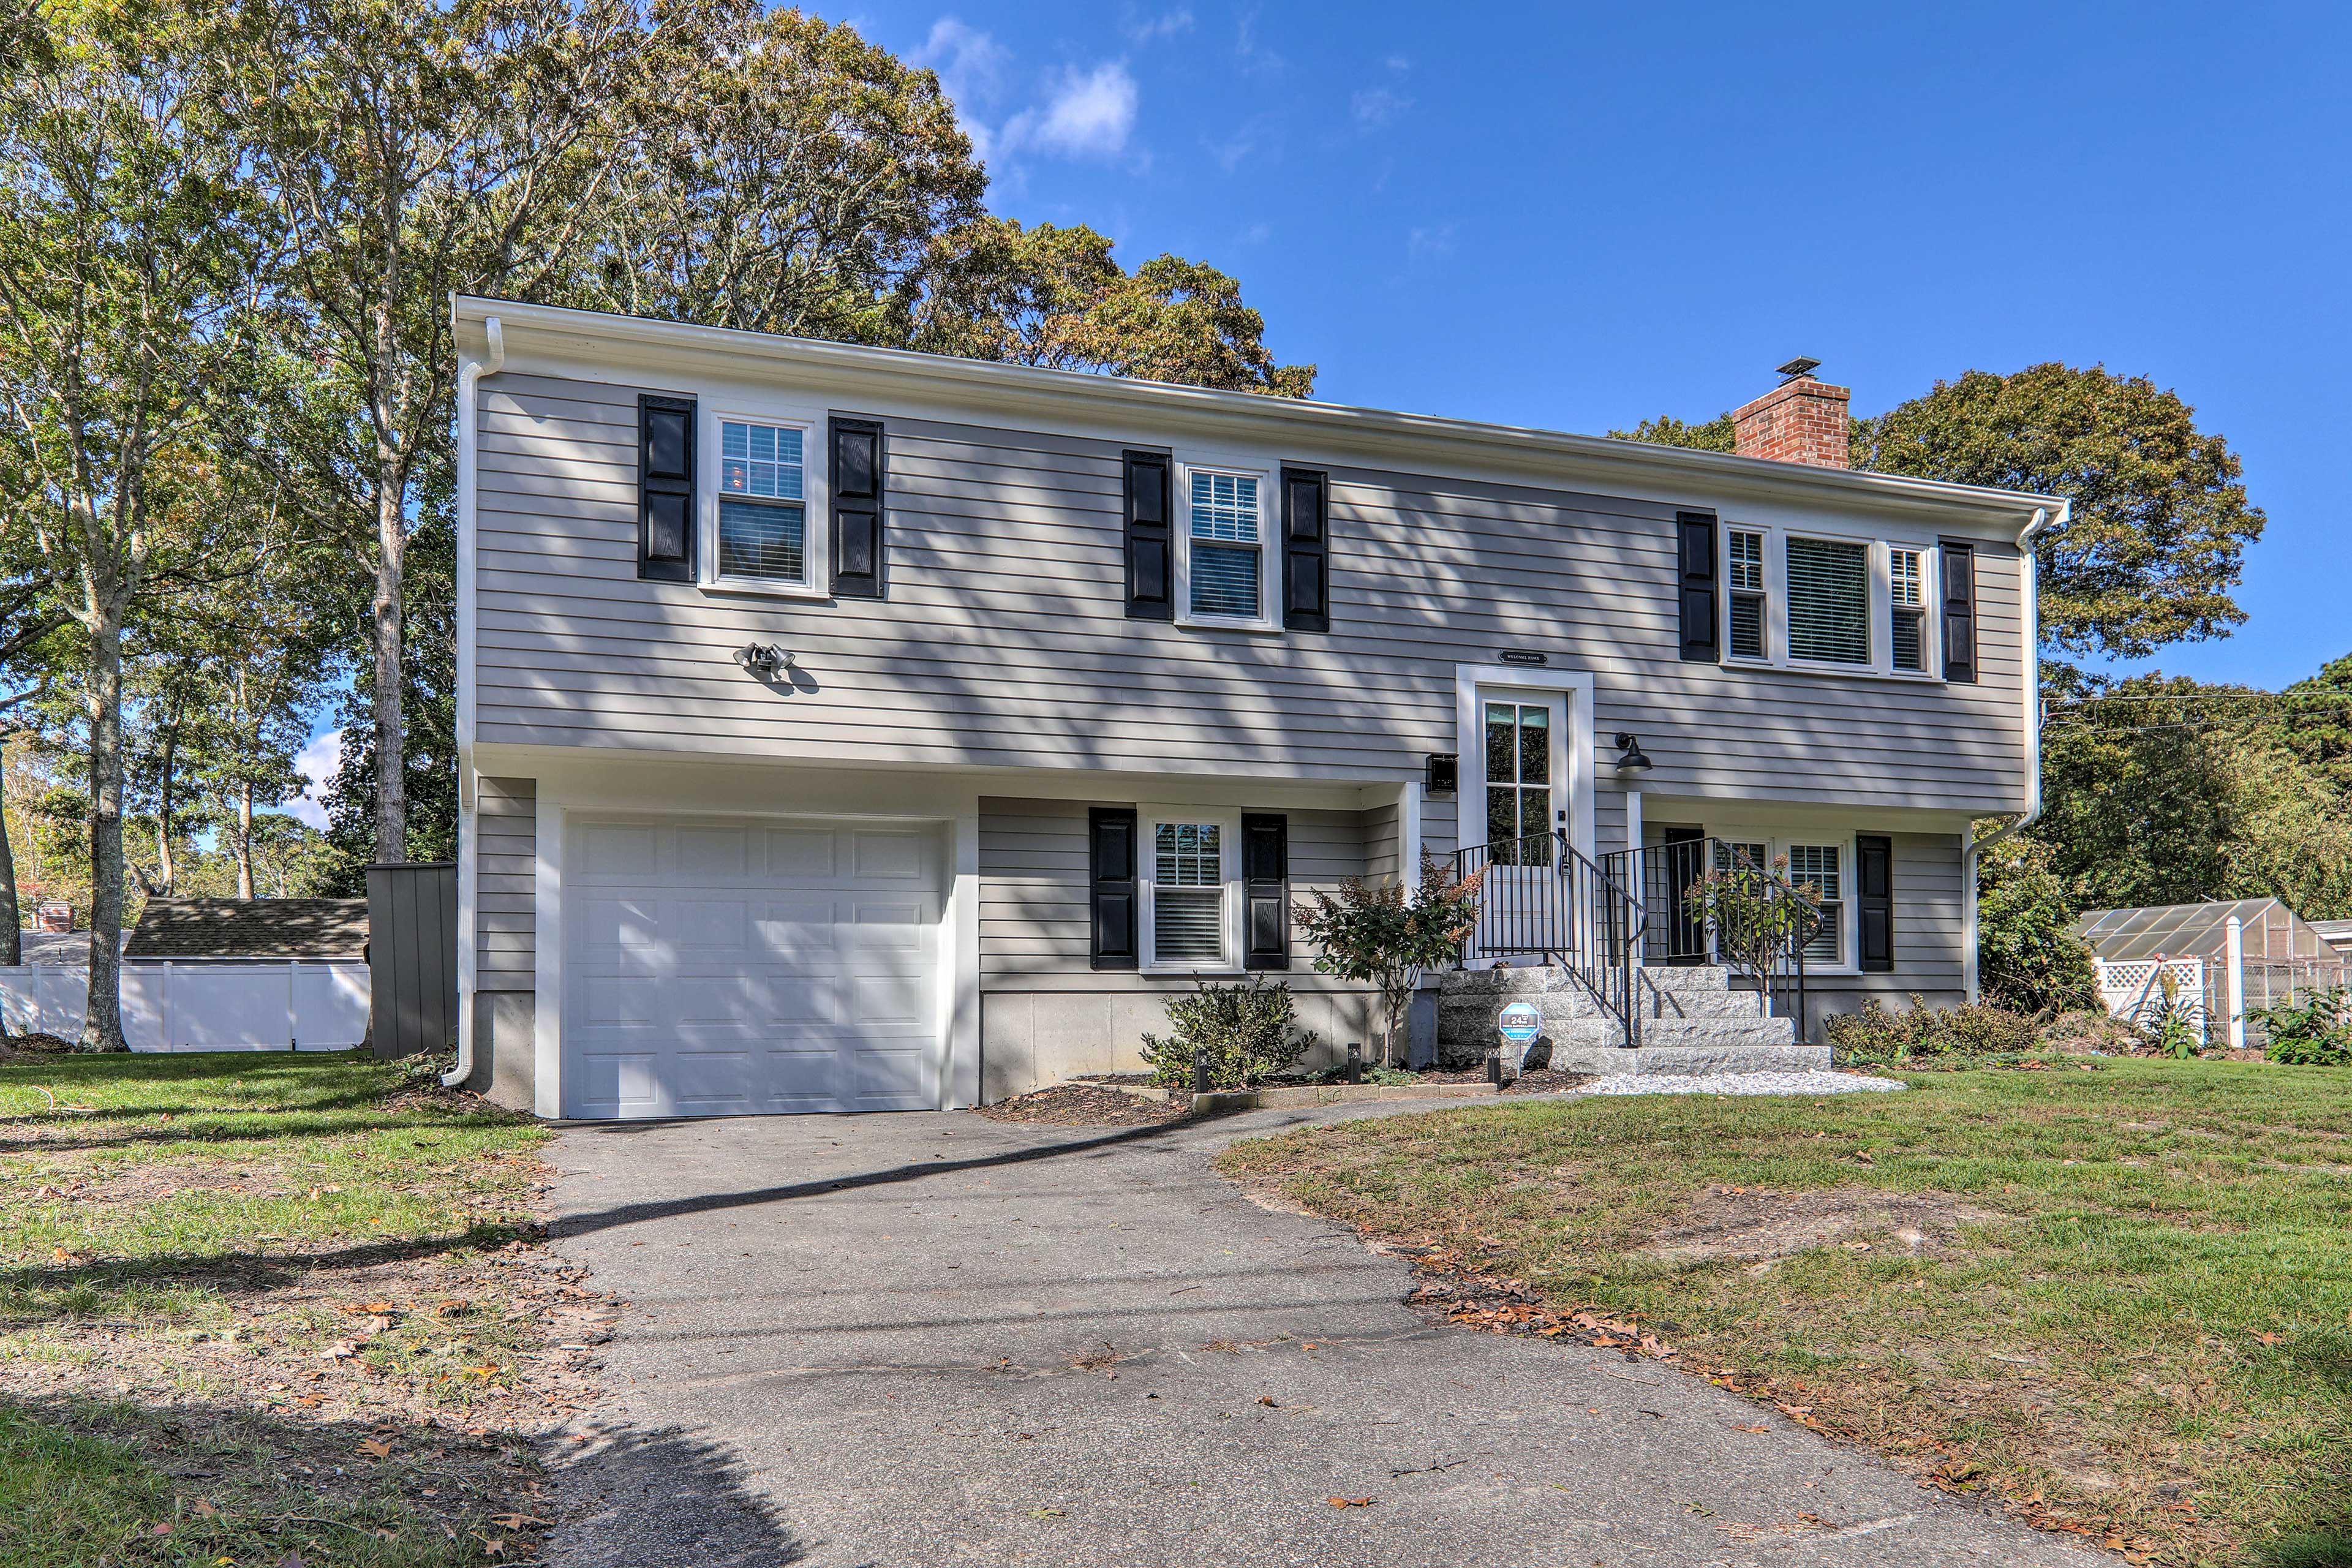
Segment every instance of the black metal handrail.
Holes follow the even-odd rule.
[[[1639,1044],[1640,1016],[1635,989],[1635,957],[1643,941],[1646,910],[1596,861],[1570,844],[1564,831],[1553,830],[1462,849],[1454,857],[1456,879],[1482,876],[1477,921],[1465,942],[1465,959],[1531,956],[1562,965],[1621,1026],[1627,1047]]]
[[[1716,837],[1700,837],[1613,852],[1601,858],[1603,866],[1620,884],[1637,889],[1645,916],[1643,963],[1662,966],[1721,963],[1762,993],[1769,1016],[1795,1018],[1802,1030],[1806,1003],[1806,949],[1822,927],[1818,899],[1807,899],[1790,879],[1755,859],[1741,844]],[[1692,896],[1709,871],[1730,871],[1751,879],[1769,905],[1777,906],[1766,919],[1772,933],[1768,954],[1759,964],[1727,949],[1705,900]]]

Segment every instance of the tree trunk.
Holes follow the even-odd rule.
[[[181,716],[176,710],[172,713],[165,728],[160,773],[159,794],[158,869],[161,894],[170,896],[175,891],[176,876],[172,844],[174,812],[174,781],[177,733]]]
[[[403,488],[395,464],[380,455],[377,487],[379,553],[373,605],[374,681],[373,709],[378,794],[375,857],[379,862],[394,863],[406,861],[406,816],[403,693],[404,534],[401,503]]]
[[[121,1030],[120,1002],[121,936],[124,909],[124,868],[122,823],[123,761],[121,744],[121,610],[119,603],[95,616],[91,631],[88,700],[90,747],[92,894],[89,963],[88,1010],[79,1043],[82,1051],[112,1052],[128,1050]]]
[[[237,864],[237,896],[240,900],[250,901],[256,898],[252,849],[254,813],[253,786],[249,780],[240,784],[239,795],[238,825],[233,839],[233,849]]]
[[[6,831],[5,782],[6,733],[0,731],[0,968],[15,968],[23,963],[16,868]],[[9,1033],[4,1009],[0,1009],[0,1038],[6,1038]]]

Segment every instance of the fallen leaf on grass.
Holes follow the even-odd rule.
[[[209,1518],[215,1516],[220,1511],[207,1500],[200,1500],[194,1503],[193,1510],[199,1518]]]
[[[358,1446],[361,1452],[375,1458],[381,1459],[388,1458],[394,1449],[389,1442],[381,1439],[372,1438],[362,1442]]]
[[[492,1522],[510,1531],[519,1531],[529,1525],[542,1525],[548,1523],[546,1520],[519,1513],[509,1513],[491,1516]]]
[[[334,1360],[350,1359],[357,1355],[357,1346],[352,1341],[341,1341],[318,1352],[320,1359]]]
[[[2252,1337],[2264,1345],[2275,1344],[2283,1342],[2285,1336],[2273,1331],[2259,1331]]]
[[[168,1521],[157,1523],[152,1529],[151,1533],[154,1536],[159,1537],[168,1536],[173,1533],[173,1526]]]

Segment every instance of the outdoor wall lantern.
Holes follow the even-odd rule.
[[[1619,731],[1613,736],[1620,753],[1615,764],[1620,771],[1646,772],[1653,768],[1654,763],[1641,749],[1636,736],[1631,731]]]
[[[1452,796],[1458,792],[1458,753],[1430,753],[1425,756],[1425,794],[1433,797]]]

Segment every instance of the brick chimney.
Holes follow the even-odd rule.
[[[1849,468],[1849,388],[1824,384],[1812,375],[1820,362],[1799,358],[1780,368],[1784,380],[1777,388],[1734,411],[1735,449],[1739,455],[1778,461],[1840,468]]]

